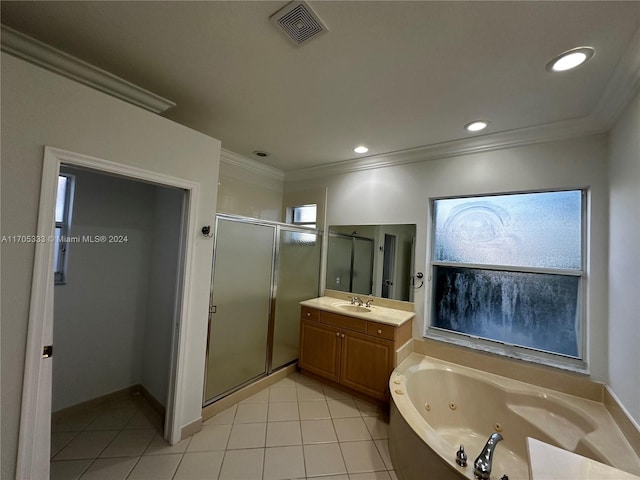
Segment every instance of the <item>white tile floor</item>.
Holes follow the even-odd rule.
[[[202,431],[174,446],[169,445],[162,439],[160,418],[138,397],[121,400],[100,408],[86,409],[56,418],[52,425],[52,447],[51,480],[231,480],[276,480],[316,478],[320,480],[396,480],[388,451],[388,420],[378,407],[296,373],[237,404],[205,422]]]

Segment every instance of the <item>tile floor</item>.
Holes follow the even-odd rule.
[[[321,480],[396,480],[388,451],[388,420],[378,407],[295,373],[204,422],[202,432],[171,447],[162,439],[160,418],[139,396],[123,399],[100,408],[85,409],[75,413],[57,417],[52,424],[52,446],[51,479],[56,480],[211,480],[272,480],[317,478]]]

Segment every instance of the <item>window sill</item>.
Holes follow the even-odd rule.
[[[555,368],[562,370],[585,375],[589,375],[590,373],[587,363],[582,360],[534,351],[524,348],[483,339],[467,335],[442,330],[431,327],[424,333],[424,338],[442,342],[500,356]]]

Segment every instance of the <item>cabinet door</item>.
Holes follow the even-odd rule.
[[[300,338],[300,353],[299,364],[300,368],[324,377],[338,383],[340,374],[340,351],[341,343],[340,330],[335,327],[308,320],[302,319],[301,323]]]
[[[388,400],[388,382],[393,366],[393,342],[353,332],[344,331],[342,341],[341,382],[345,386],[382,400]]]

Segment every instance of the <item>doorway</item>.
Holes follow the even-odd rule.
[[[54,340],[57,354],[54,358],[52,411],[57,411],[137,384],[160,405],[166,408],[175,317],[184,191],[63,165],[59,170],[74,193],[67,195],[69,216],[65,226],[66,234],[58,244],[56,276],[54,291]]]
[[[185,367],[186,321],[192,322],[188,309],[188,300],[192,285],[193,265],[189,260],[193,254],[193,231],[198,195],[198,185],[192,182],[132,167],[45,146],[37,237],[49,240],[36,243],[25,369],[18,449],[17,478],[49,478],[51,442],[52,370],[52,352],[54,305],[54,238],[56,191],[61,165],[91,169],[103,173],[136,180],[163,187],[172,187],[181,190],[182,199],[179,254],[176,259],[177,269],[177,280],[173,294],[175,299],[174,320],[171,325],[172,339],[164,428],[164,439],[173,444],[180,440],[183,425],[179,414],[185,403],[182,392],[186,371]],[[83,360],[89,362],[93,360],[92,356]]]
[[[109,440],[104,435],[104,429],[112,432],[111,450],[130,437],[132,428],[137,430],[137,447],[163,433],[169,386],[176,314],[178,274],[185,190],[160,186],[82,168],[61,165],[56,206],[56,229],[67,234],[59,237],[54,254],[56,284],[54,288],[54,324],[53,335],[56,354],[53,360],[52,405],[52,469],[58,460],[72,460],[90,456],[85,443]],[[139,448],[129,448],[118,452],[135,454]]]

